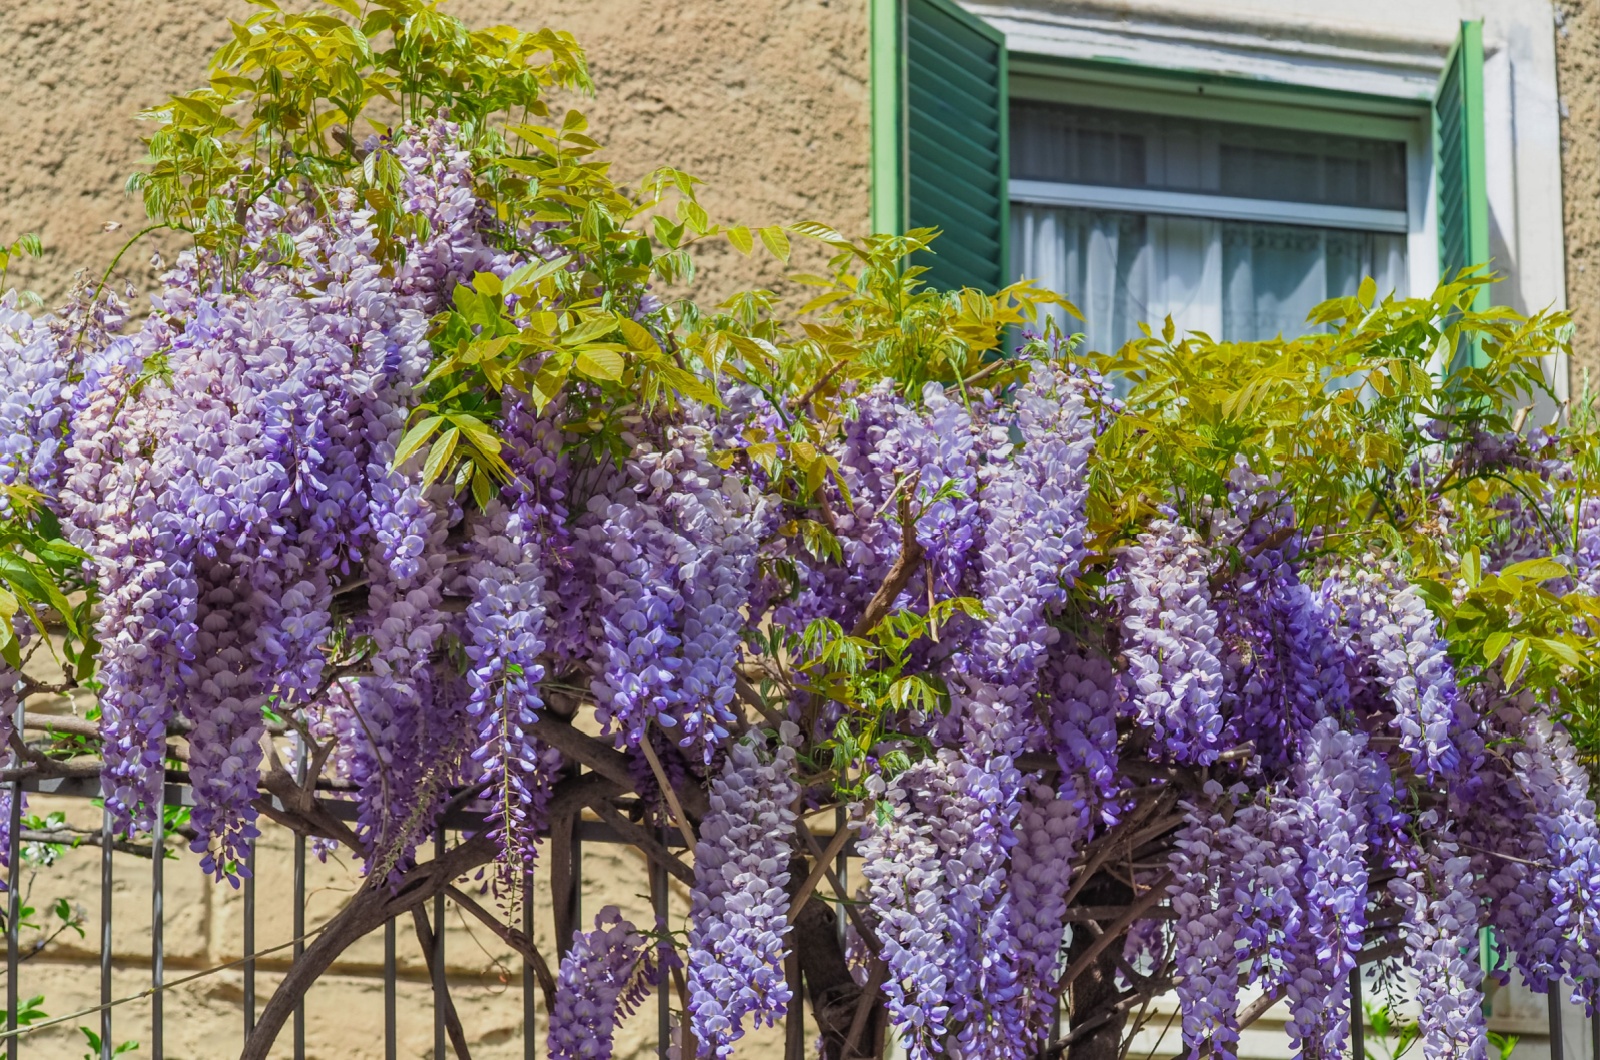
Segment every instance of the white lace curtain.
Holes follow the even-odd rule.
[[[1404,292],[1405,236],[1299,226],[1225,221],[1075,208],[1040,207],[1017,203],[1012,206],[1012,275],[1032,279],[1072,300],[1085,315],[1082,325],[1060,318],[1063,329],[1085,331],[1089,348],[1109,352],[1138,335],[1138,322],[1147,322],[1157,334],[1169,314],[1180,331],[1199,331],[1229,342],[1307,334],[1306,314],[1320,301],[1355,293],[1363,276],[1373,276],[1381,293]]]

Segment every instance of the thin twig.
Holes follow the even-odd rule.
[[[640,747],[653,773],[669,809],[684,840],[687,850],[692,852],[696,848],[697,840],[674,790],[651,743],[648,730],[640,741]]]
[[[531,938],[519,930],[503,924],[471,897],[454,885],[446,887],[446,894],[461,908],[466,910],[483,923],[504,943],[522,956],[533,968],[545,998],[547,1008],[554,1007],[556,984],[550,968]],[[530,900],[525,895],[523,901]]]
[[[1166,888],[1172,877],[1169,871],[1151,885],[1144,895],[1128,907],[1126,912],[1086,948],[1068,967],[1058,982],[1058,989],[1069,987],[1110,944],[1116,940],[1147,911],[1166,897]]]
[[[850,837],[852,830],[850,825],[838,830],[808,876],[792,898],[787,919],[789,924],[793,924],[799,915],[802,908],[820,882],[826,875],[832,863],[837,857]]]

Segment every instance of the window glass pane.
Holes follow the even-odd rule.
[[[1355,294],[1363,277],[1373,275],[1380,293],[1404,293],[1405,237],[1400,235],[1192,218],[1170,218],[1125,212],[1012,205],[1013,273],[1068,296],[1084,314],[1084,323],[1058,319],[1064,330],[1084,329],[1088,348],[1109,352],[1138,335],[1138,322],[1148,322],[1157,332],[1169,314],[1180,331],[1202,331],[1229,342],[1306,334],[1306,314],[1322,300]]]
[[[1022,179],[1207,193],[1248,198],[1389,209],[1406,209],[1405,145],[1399,142],[1028,101],[1014,101],[1011,110],[1011,177]]]

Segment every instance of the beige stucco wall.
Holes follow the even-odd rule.
[[[1562,114],[1562,174],[1566,243],[1566,282],[1569,307],[1575,322],[1573,388],[1575,394],[1583,384],[1582,370],[1588,369],[1596,387],[1600,387],[1600,6],[1589,0],[1559,0],[1556,40],[1560,102]]]
[[[625,180],[667,163],[705,179],[703,202],[717,220],[759,224],[819,218],[847,233],[865,233],[868,207],[866,0],[458,0],[448,9],[473,24],[569,29],[587,47],[598,91],[595,100],[575,99]],[[142,155],[136,111],[203,81],[208,53],[227,35],[226,19],[251,13],[242,0],[0,0],[0,240],[38,231],[47,256],[15,267],[10,281],[56,302],[76,269],[103,270],[143,215],[122,187]],[[453,989],[478,1060],[524,1056],[517,966],[481,927],[467,925],[452,911],[448,944]],[[308,1000],[308,1056],[328,1060],[382,1057],[381,936],[353,950]],[[42,993],[53,1016],[97,1002],[98,851],[72,852],[37,887],[35,897],[65,896],[87,908],[89,937],[81,943],[67,937],[24,967],[22,995]],[[188,856],[167,868],[169,978],[222,964],[240,956],[240,899],[230,888],[205,882]],[[167,1057],[212,1060],[238,1054],[242,976],[232,970],[174,990],[165,1007]],[[120,857],[116,896],[116,994],[135,993],[148,983],[149,865]],[[588,848],[584,905],[591,913],[610,900],[650,924],[638,897],[648,889],[639,859],[629,850]],[[431,1001],[409,925],[401,925],[400,1056],[430,1055]],[[723,244],[700,254],[699,295],[712,302],[745,285],[780,286],[783,272],[768,255],[742,258]],[[260,947],[289,939],[287,838],[270,829],[262,851]],[[355,883],[343,866],[314,870],[311,925],[327,915]],[[77,1060],[85,1050],[76,1029],[31,1036],[22,1054],[42,1060]],[[651,1006],[621,1032],[618,1057],[654,1056],[655,1014]],[[116,1038],[148,1042],[149,1003],[141,1001],[118,1009]],[[127,255],[121,275],[143,285],[153,279],[144,247]],[[772,1031],[751,1036],[749,1056],[778,1055]],[[552,954],[550,914],[539,908],[543,951]],[[260,989],[264,1003],[274,976],[264,972]]]
[[[458,0],[447,8],[473,25],[550,26],[570,30],[587,46],[599,94],[592,101],[577,100],[625,180],[668,163],[705,179],[704,201],[714,218],[731,223],[766,224],[816,218],[849,233],[864,233],[868,221],[868,132],[866,0],[546,0]],[[55,302],[76,268],[103,269],[142,217],[140,204],[122,192],[142,153],[136,111],[203,82],[208,54],[227,34],[226,20],[251,13],[243,0],[7,0],[0,4],[0,239],[36,230],[48,248],[42,263],[18,267],[12,278]],[[745,260],[722,244],[701,255],[701,295],[713,300],[746,285],[774,286],[782,270],[765,254]],[[147,283],[149,252],[128,254],[126,276]],[[107,221],[123,222],[119,232],[102,232]]]

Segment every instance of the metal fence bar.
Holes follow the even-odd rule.
[[[536,980],[532,962],[524,959],[522,969],[524,1060],[537,1060],[536,1035]],[[532,872],[525,872],[522,883],[522,931],[531,944],[534,936],[533,898],[534,879]]]
[[[246,874],[243,884],[243,947],[246,957],[243,969],[243,988],[244,1032],[246,1041],[253,1031],[256,1020],[256,966],[255,957],[256,881],[256,838],[250,838],[246,853]]]
[[[303,955],[305,929],[306,853],[304,836],[297,832],[294,838],[292,880],[292,903],[293,958],[297,963]],[[305,1060],[305,1009],[303,994],[294,1009],[292,1030],[294,1060]]]
[[[1351,1060],[1365,1060],[1365,1046],[1364,1039],[1365,1017],[1362,974],[1359,966],[1351,971],[1349,981],[1351,1040]]]
[[[7,858],[8,870],[7,941],[7,1006],[6,1029],[13,1033],[18,1027],[19,1001],[20,924],[21,812],[23,793],[22,784],[20,780],[12,782],[8,811],[9,825]],[[17,1060],[19,1047],[18,1036],[12,1033],[7,1037],[7,1060]],[[19,701],[15,709],[14,724],[16,732],[20,735],[24,730],[24,705]]]
[[[668,1060],[671,1031],[669,978],[665,966],[658,969],[658,1035],[657,1060]],[[650,864],[650,887],[658,929],[664,929],[669,915],[667,874],[664,866],[653,860]],[[666,828],[662,827],[659,837],[664,844],[666,837]]]
[[[384,931],[384,1026],[385,1060],[397,1060],[398,1046],[396,1033],[397,1013],[396,972],[396,921],[392,917],[386,921]]]
[[[113,820],[109,809],[103,808],[101,832],[101,889],[100,902],[101,936],[99,971],[100,1002],[103,1007],[100,1014],[101,1060],[112,1060],[113,1013],[109,1006],[112,1000],[113,908],[114,867],[113,862]]]
[[[447,985],[445,961],[445,896],[442,890],[433,898],[433,947],[434,1043],[433,1054],[434,1060],[446,1060],[445,1008]],[[435,859],[442,859],[445,851],[445,832],[442,826],[435,830],[434,853]]]
[[[151,897],[152,905],[151,942],[151,981],[153,992],[151,998],[151,1055],[154,1060],[164,1060],[163,1026],[164,984],[164,916],[165,788],[164,779],[161,785],[161,804],[153,808],[151,834],[152,844]]]
[[[1600,1060],[1600,1007],[1597,1008],[1591,1020],[1591,1060]]]
[[[1558,982],[1552,982],[1549,987],[1547,996],[1548,1002],[1550,1045],[1550,1060],[1563,1060],[1564,1054],[1562,1008],[1558,986]]]
[[[304,952],[306,876],[306,845],[304,833],[296,831],[293,842],[292,915],[293,948],[292,953],[294,961],[298,964]],[[303,992],[296,1004],[293,1016],[293,1060],[305,1060],[305,1042],[306,1022]],[[304,783],[306,764],[306,750],[301,737],[296,732],[293,743],[295,751],[296,777],[299,782]]]

